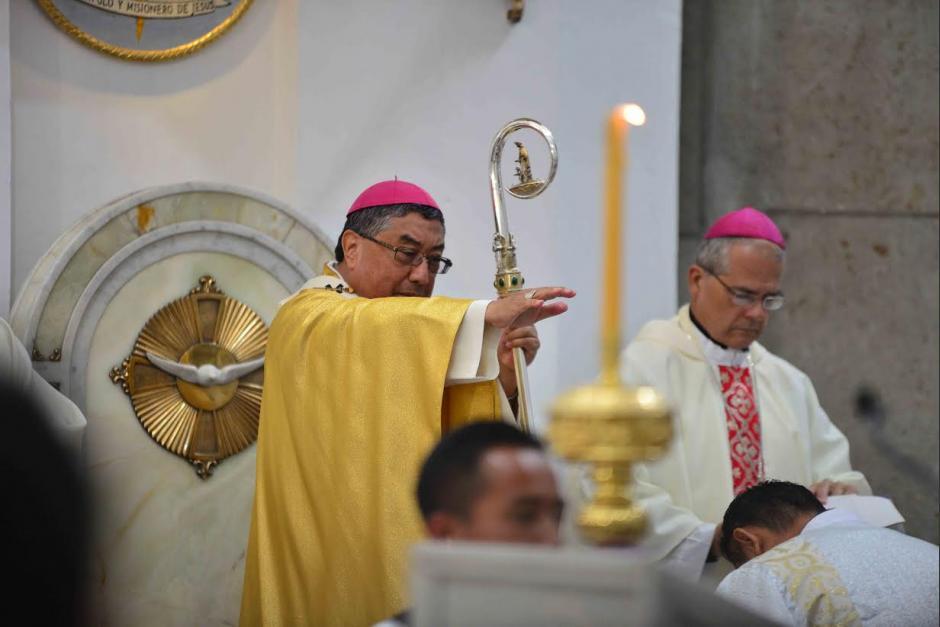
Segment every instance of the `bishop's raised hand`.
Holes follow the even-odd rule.
[[[486,323],[501,329],[531,326],[545,319],[559,315],[567,311],[567,304],[561,301],[549,302],[559,298],[572,298],[576,295],[573,290],[563,287],[544,287],[518,292],[512,292],[489,303],[484,318]]]

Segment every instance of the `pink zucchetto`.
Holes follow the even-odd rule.
[[[430,195],[423,189],[417,185],[397,179],[379,182],[365,189],[356,199],[348,210],[347,216],[362,209],[378,206],[400,204],[413,204],[424,205],[439,209],[438,205]]]
[[[764,213],[752,207],[745,207],[726,214],[717,220],[706,232],[704,239],[727,238],[743,238],[760,239],[772,242],[781,248],[786,249],[786,243],[781,232],[774,222]]]

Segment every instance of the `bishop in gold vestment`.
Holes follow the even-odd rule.
[[[241,616],[241,625],[368,625],[407,606],[404,587],[408,546],[423,535],[413,493],[420,462],[443,431],[471,420],[511,419],[510,398],[513,392],[511,348],[520,345],[531,359],[539,346],[533,323],[566,310],[564,304],[543,301],[574,293],[560,288],[546,288],[493,302],[431,297],[435,276],[448,270],[452,262],[443,257],[443,216],[430,196],[418,187],[396,179],[367,188],[351,208],[337,250],[337,261],[282,305],[270,329],[258,444],[256,490],[247,557]]]

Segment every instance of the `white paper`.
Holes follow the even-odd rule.
[[[852,512],[859,518],[872,525],[886,527],[904,522],[904,518],[896,508],[891,500],[883,497],[854,495],[829,496],[825,508],[830,509],[836,508]]]

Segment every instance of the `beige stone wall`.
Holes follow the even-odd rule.
[[[938,275],[938,4],[933,1],[702,0],[685,2],[680,183],[680,301],[686,298],[684,272],[704,227],[719,214],[749,203],[770,213],[788,237],[790,256],[785,284],[788,306],[775,316],[764,338],[768,347],[800,367],[813,379],[824,407],[852,442],[852,463],[867,474],[876,493],[892,497],[908,519],[908,532],[938,542],[938,353],[940,279]]]

